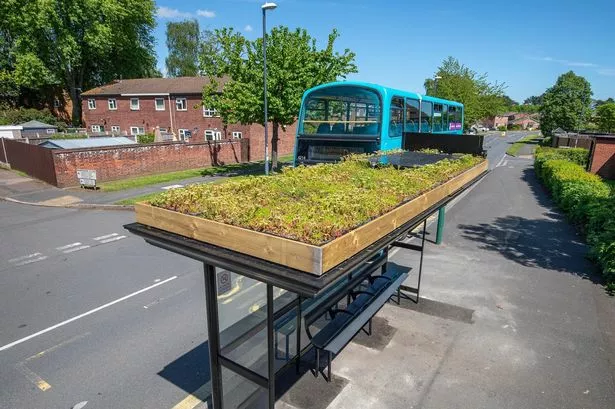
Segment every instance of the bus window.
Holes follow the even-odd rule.
[[[448,131],[448,105],[444,104],[443,103],[442,116],[442,131]]]
[[[433,106],[432,102],[422,101],[421,106],[421,114],[420,118],[421,124],[421,132],[432,132],[432,116]]]
[[[403,98],[397,97],[393,97],[391,102],[390,111],[389,137],[400,137],[402,136],[404,120],[404,102]]]
[[[433,132],[441,132],[442,130],[442,112],[443,108],[442,104],[436,103],[434,104],[433,113]]]
[[[307,96],[305,101],[303,117],[300,122],[300,134],[328,134],[332,135],[349,134],[357,134],[375,136],[380,134],[381,112],[380,98],[376,92],[368,89],[349,86],[338,86],[325,88],[314,91]]]
[[[461,120],[462,118],[462,107],[450,106],[449,109],[449,119],[448,130],[450,131],[454,131],[461,130],[462,128]]]
[[[405,132],[419,132],[419,107],[420,105],[418,100],[410,99],[406,99],[406,111],[405,128]]]

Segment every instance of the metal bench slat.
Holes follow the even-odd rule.
[[[402,273],[399,277],[380,294],[376,299],[371,302],[369,306],[353,319],[351,323],[345,328],[330,342],[323,349],[326,351],[336,354],[346,345],[365,324],[370,320],[395,292],[404,280],[408,277],[408,273]]]

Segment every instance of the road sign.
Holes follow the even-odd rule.
[[[217,275],[217,295],[219,296],[228,292],[231,291],[232,285],[232,281],[231,272],[226,270],[221,270]]]
[[[81,186],[84,187],[96,188],[96,181],[97,177],[96,174],[96,170],[77,170],[77,177],[79,180]]]

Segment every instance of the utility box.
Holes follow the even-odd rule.
[[[96,170],[77,170],[77,177],[79,181],[82,188],[87,188],[96,189],[96,178],[97,180]]]

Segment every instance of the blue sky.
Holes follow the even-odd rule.
[[[451,54],[478,73],[487,73],[490,80],[506,83],[508,95],[520,102],[528,96],[541,94],[561,74],[570,70],[585,77],[591,84],[595,98],[604,99],[615,96],[615,0],[592,0],[585,2],[566,0],[543,0],[506,2],[480,1],[441,0],[437,2],[405,0],[388,1],[346,0],[277,0],[278,8],[268,14],[268,26],[279,25],[304,28],[324,46],[329,31],[336,27],[341,35],[336,45],[340,49],[349,48],[357,54],[356,62],[360,71],[351,78],[423,93],[423,80],[433,75],[441,61]],[[159,68],[164,71],[164,60],[167,54],[165,43],[165,26],[167,21],[197,18],[203,30],[230,26],[241,31],[250,39],[260,37],[262,30],[261,0],[174,1],[158,0],[158,26],[155,32]]]

